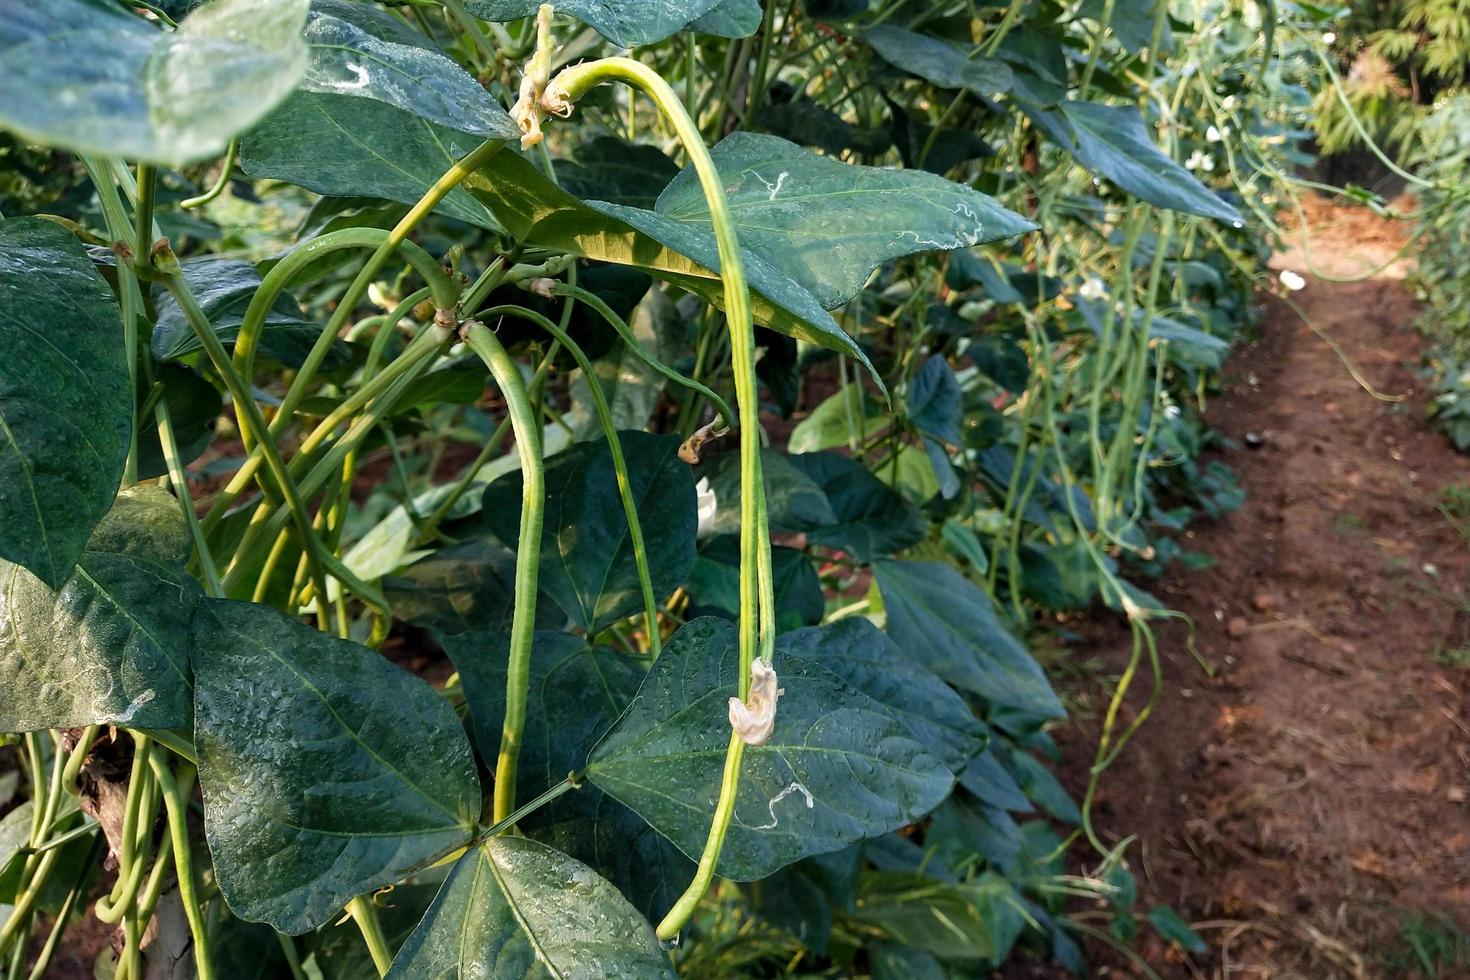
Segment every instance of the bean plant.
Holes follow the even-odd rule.
[[[136,980],[171,968],[207,977],[979,975],[1023,948],[1084,972],[1083,937],[1125,946],[1141,921],[1187,949],[1199,940],[1170,909],[1135,910],[1126,846],[1100,836],[1090,817],[1099,781],[1159,696],[1154,621],[1173,614],[1134,582],[1172,570],[1188,520],[1239,504],[1229,470],[1198,458],[1212,438],[1195,414],[1250,307],[1320,71],[1317,7],[1225,1],[569,0],[555,8],[521,0],[55,1],[9,8],[0,20],[0,159],[13,169],[0,194],[0,719],[15,765],[0,798],[0,976],[43,978],[84,913],[117,928],[97,975]],[[1133,630],[1133,658],[1109,686],[1090,784],[1077,802],[1047,767],[1065,705],[1029,644],[1037,617],[1101,602]],[[1153,693],[1126,712],[1125,697],[1152,665]]]

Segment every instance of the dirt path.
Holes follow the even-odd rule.
[[[1196,923],[1211,950],[1188,960],[1145,937],[1142,955],[1162,976],[1215,978],[1470,977],[1470,962],[1454,949],[1470,927],[1470,604],[1470,461],[1425,427],[1413,302],[1392,276],[1353,285],[1313,281],[1293,297],[1380,392],[1410,395],[1403,403],[1383,403],[1365,393],[1329,348],[1282,302],[1268,299],[1259,340],[1241,346],[1226,367],[1223,392],[1209,409],[1209,422],[1239,447],[1225,455],[1249,495],[1244,508],[1215,524],[1199,524],[1188,545],[1215,560],[1207,571],[1173,573],[1152,587],[1160,598],[1194,618],[1199,652],[1217,669],[1210,679],[1186,652],[1182,628],[1162,629],[1166,694],[1159,708],[1105,780],[1096,812],[1106,840],[1138,834],[1128,853],[1141,890],[1140,907],[1166,902]],[[1383,261],[1396,247],[1392,230],[1359,216],[1320,208],[1314,219],[1313,256],[1341,271]],[[1126,638],[1116,624],[1093,623],[1083,653],[1100,656],[1114,675],[1127,653]],[[1092,691],[1083,701],[1094,717],[1067,733],[1068,759],[1087,757],[1102,694]],[[1440,507],[1446,487],[1467,488],[1466,504],[1449,519]],[[1069,785],[1081,793],[1085,763],[1074,763]],[[1277,259],[1305,274],[1299,249]],[[1106,975],[1135,975],[1119,960]],[[1431,922],[1444,913],[1457,928]]]

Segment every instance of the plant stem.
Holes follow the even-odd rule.
[[[220,172],[214,184],[207,191],[200,195],[184,199],[179,202],[179,207],[186,210],[199,208],[217,199],[228,185],[238,155],[239,143],[238,138],[230,141],[223,159]]]
[[[522,510],[516,554],[515,593],[507,671],[505,716],[496,769],[493,796],[493,819],[501,820],[515,808],[515,781],[529,687],[529,664],[534,636],[540,550],[545,501],[540,424],[517,366],[493,333],[481,324],[467,320],[466,344],[485,362],[506,400],[523,473]]]
[[[385,976],[391,967],[393,956],[382,930],[380,922],[370,896],[359,895],[348,904],[347,910],[358,926],[370,953],[379,976]]]

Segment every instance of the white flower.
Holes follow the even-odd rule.
[[[715,493],[711,487],[707,478],[701,478],[696,485],[697,503],[697,537],[704,538],[712,531],[718,507],[718,502]]]
[[[1172,419],[1177,418],[1181,415],[1181,410],[1177,404],[1170,403],[1164,406],[1164,413],[1167,418]]]
[[[1094,277],[1089,277],[1083,284],[1078,291],[1081,298],[1089,300],[1100,300],[1105,297],[1106,292],[1104,284],[1101,279]]]
[[[1210,125],[1206,131],[1206,138],[1208,143],[1218,143],[1223,141],[1228,131],[1228,127],[1223,129]]]
[[[1215,164],[1214,159],[1209,155],[1200,150],[1195,150],[1188,159],[1185,164],[1186,168],[1190,170],[1202,170],[1208,172],[1213,171]]]
[[[1322,36],[1322,41],[1324,45],[1331,46],[1337,39],[1335,32],[1325,32]]]
[[[1237,99],[1235,95],[1230,95],[1221,100],[1221,108],[1228,112],[1233,111],[1237,104]]]
[[[1291,291],[1297,291],[1302,289],[1306,286],[1306,282],[1304,278],[1296,272],[1289,270],[1282,271],[1279,277],[1282,284],[1285,288]]]

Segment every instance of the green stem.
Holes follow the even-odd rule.
[[[179,202],[179,208],[187,210],[202,207],[218,198],[227,186],[238,156],[239,142],[238,137],[229,143],[219,174],[214,184],[204,194],[184,199]]]
[[[358,926],[370,953],[379,976],[385,976],[391,968],[393,956],[384,934],[374,906],[370,897],[359,895],[347,905],[347,910]]]
[[[529,665],[534,634],[541,538],[544,516],[544,481],[540,427],[518,367],[492,332],[478,322],[467,321],[466,344],[484,360],[507,403],[523,474],[522,510],[516,554],[515,592],[507,670],[505,716],[496,769],[493,797],[493,818],[500,821],[515,808],[515,781],[529,687]]]
[[[195,511],[187,475],[178,447],[170,415],[165,400],[161,398],[155,403],[155,417],[158,428],[160,444],[166,463],[170,480],[178,497],[196,552],[208,594],[214,597],[220,597],[224,595],[216,563]]]
[[[567,107],[596,85],[619,79],[648,93],[673,127],[697,173],[708,206],[717,243],[740,421],[741,495],[739,653],[738,693],[742,700],[748,696],[751,668],[758,651],[768,660],[774,650],[774,610],[760,601],[772,591],[762,581],[770,567],[769,532],[765,523],[764,488],[761,466],[754,336],[750,300],[740,249],[721,179],[697,127],[671,87],[652,69],[628,58],[611,58],[573,66],[561,72],[548,86],[546,102]],[[657,928],[658,935],[666,940],[677,934],[712,881],[733,812],[744,745],[733,735],[726,759],[725,775],[709,833],[694,880]]]

